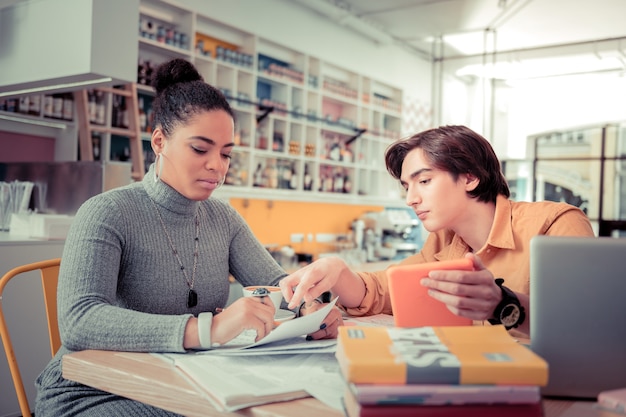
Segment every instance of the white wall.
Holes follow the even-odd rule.
[[[431,86],[430,63],[415,54],[395,45],[378,45],[372,41],[319,15],[290,0],[181,0],[180,4],[190,8],[201,14],[248,32],[273,41],[280,45],[293,49],[383,82],[393,85],[404,90],[406,94],[421,101],[430,103]]]

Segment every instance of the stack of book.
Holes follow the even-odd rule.
[[[536,417],[543,416],[540,388],[548,383],[548,363],[510,336],[503,326],[459,326],[404,328],[390,327],[344,326],[339,329],[336,356],[345,383],[344,404],[346,414],[351,417],[408,416],[479,416]]]

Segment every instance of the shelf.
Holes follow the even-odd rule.
[[[108,161],[125,156],[126,140],[138,137],[146,170],[152,161],[150,143],[152,101],[156,92],[149,84],[156,66],[173,58],[187,59],[194,64],[206,82],[220,89],[227,97],[235,113],[236,144],[228,177],[235,185],[226,185],[216,194],[221,195],[302,201],[323,201],[353,204],[390,204],[391,199],[397,200],[394,183],[386,172],[382,156],[387,145],[400,134],[402,90],[237,28],[231,27],[170,0],[140,0],[139,21],[136,40],[138,49],[137,100],[139,134],[120,126],[119,111],[124,111],[124,100],[131,101],[129,96],[114,98],[116,91],[102,88],[97,111],[98,125],[89,124],[88,130],[97,136],[98,158]],[[45,123],[79,125],[75,122],[44,117],[43,99],[41,95],[41,108],[35,116],[4,112],[0,114]],[[269,173],[269,184],[276,188],[254,186],[254,175],[259,166]],[[304,172],[309,179],[305,187]],[[319,189],[329,189],[342,192],[323,191]]]
[[[115,135],[127,137],[132,138],[136,137],[136,133],[127,128],[111,127],[91,124],[88,128],[93,132],[102,133]]]
[[[40,115],[32,115],[15,112],[9,112],[0,110],[0,119],[20,123],[30,124],[45,127],[57,129],[66,129],[71,126],[75,126],[73,120],[68,120],[45,117]]]
[[[213,196],[220,199],[241,198],[282,200],[286,201],[303,202],[313,202],[343,204],[357,205],[361,206],[366,205],[383,205],[387,207],[406,207],[406,205],[399,195],[392,195],[383,198],[379,196],[361,195],[350,195],[330,193],[312,192],[301,191],[295,192],[291,190],[269,190],[261,188],[232,186],[225,185],[214,192]]]

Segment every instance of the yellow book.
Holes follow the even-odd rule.
[[[464,384],[531,385],[546,386],[548,377],[548,365],[546,361],[510,336],[503,325],[491,326],[451,326],[406,328],[388,327],[342,326],[339,331],[336,355],[341,371],[348,382],[359,384]]]

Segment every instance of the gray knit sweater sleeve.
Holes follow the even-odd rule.
[[[69,232],[64,249],[59,277],[58,300],[59,327],[64,348],[71,350],[96,349],[155,352],[183,352],[184,329],[190,316],[225,306],[229,292],[229,273],[244,285],[259,284],[275,284],[286,274],[257,240],[239,214],[225,202],[213,199],[198,202],[187,199],[165,184],[146,178],[142,182],[100,194],[85,202],[76,215]],[[193,274],[196,229],[195,216],[199,219],[199,236],[197,269]],[[198,304],[190,309],[186,304],[190,286],[198,295]],[[178,253],[187,273],[186,278],[173,251],[172,244]]]

